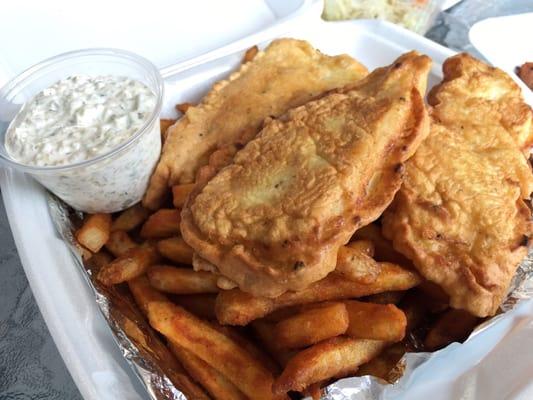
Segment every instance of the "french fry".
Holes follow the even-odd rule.
[[[407,321],[404,313],[394,305],[390,304],[385,305],[369,303],[352,300],[344,302],[349,318],[349,325],[346,331],[346,335],[355,338],[381,340],[391,342],[396,342],[400,341],[404,338],[406,329]]]
[[[372,359],[368,362],[360,366],[356,374],[358,376],[362,376],[369,375],[380,378],[390,383],[392,383],[401,376],[397,376],[403,372],[401,370],[395,373],[395,368],[400,360],[406,352],[406,347],[404,343],[397,343],[388,347],[376,357]]]
[[[195,381],[199,382],[214,399],[219,400],[244,400],[248,399],[238,388],[214,368],[196,356],[191,352],[170,341],[169,346],[171,350],[176,357]]]
[[[331,303],[320,307],[308,310],[279,322],[275,325],[274,334],[280,346],[288,348],[302,348],[319,342],[329,338],[344,334],[348,328],[349,322],[348,313],[343,303]]]
[[[90,270],[92,276],[96,276],[101,269],[103,267],[113,261],[113,257],[108,253],[104,250],[100,250],[99,252],[93,254],[91,258],[85,262],[86,267]]]
[[[233,281],[229,279],[224,276],[219,275],[217,279],[217,287],[223,290],[230,290],[238,287],[238,285]]]
[[[146,272],[151,285],[158,290],[169,293],[180,294],[215,293],[219,291],[217,284],[218,277],[212,273],[201,271],[197,272],[191,269],[181,268],[163,265],[154,265]]]
[[[97,252],[102,248],[109,238],[111,226],[111,215],[107,214],[99,213],[97,214],[93,214],[88,216],[80,229],[76,232],[75,237],[80,244],[95,254]]]
[[[302,394],[305,398],[309,397],[313,400],[320,400],[322,397],[323,389],[322,389],[325,385],[327,381],[322,381],[309,385],[304,391],[303,389]]]
[[[98,274],[98,280],[105,285],[109,285],[118,284],[129,280],[144,274],[150,266],[158,262],[160,258],[155,248],[151,246],[141,246],[130,250],[102,268]]]
[[[185,295],[173,296],[172,299],[174,302],[183,307],[188,311],[200,318],[208,320],[216,320],[215,311],[215,307],[216,295],[212,294],[196,294],[194,295]]]
[[[149,210],[146,209],[139,203],[121,212],[119,216],[113,221],[111,229],[113,232],[118,230],[128,232],[134,229],[139,226],[148,218],[150,214]]]
[[[372,241],[370,240],[356,240],[348,243],[346,246],[353,249],[358,251],[370,257],[373,257],[375,252],[375,247]]]
[[[163,294],[151,286],[149,281],[146,276],[143,275],[138,277],[128,280],[128,286],[138,306],[146,316],[148,312],[148,304],[151,302],[164,301],[168,301],[167,297]]]
[[[180,210],[174,209],[160,209],[148,217],[148,218],[141,228],[140,236],[145,239],[155,239],[166,238],[180,233],[180,229],[179,227],[181,219]]]
[[[157,248],[161,255],[170,260],[174,262],[179,263],[191,265],[193,257],[193,249],[180,237],[170,237],[172,238],[163,239],[157,242]]]
[[[164,141],[166,140],[167,132],[168,128],[173,125],[176,121],[176,119],[160,119],[160,131],[162,140]]]
[[[93,255],[93,253],[89,250],[76,241],[75,244],[78,253],[81,257],[83,261],[88,261]]]
[[[410,265],[410,261],[406,257],[394,250],[392,243],[383,237],[380,226],[374,224],[370,224],[356,231],[351,240],[369,240],[374,244],[375,252],[374,257],[376,261],[379,261],[395,263],[402,265]]]
[[[421,280],[420,276],[414,272],[389,263],[380,263],[381,270],[375,281],[369,284],[363,284],[345,279],[342,275],[334,273],[319,281],[312,284],[306,289],[296,292],[287,292],[276,298],[255,297],[238,289],[234,289],[220,292],[217,298],[215,312],[220,323],[231,325],[245,325],[255,319],[260,318],[280,308],[296,305],[313,303],[325,301],[347,299],[361,297],[392,290],[406,290],[419,284]]]
[[[188,196],[194,187],[195,186],[194,182],[189,184],[183,184],[172,186],[173,202],[174,207],[178,208],[182,208],[183,207]]]
[[[259,51],[257,46],[253,46],[246,51],[242,61],[243,64],[249,62],[253,60],[258,52]]]
[[[191,352],[221,373],[247,396],[254,399],[273,399],[272,391],[273,377],[269,370],[236,343],[225,335],[213,328],[207,323],[199,319],[181,307],[169,302],[154,302],[148,304],[148,316],[151,326],[164,335],[167,339]]]
[[[241,346],[245,350],[249,352],[253,357],[261,362],[272,374],[277,375],[280,371],[279,367],[273,359],[266,353],[250,340],[246,337],[234,327],[230,326],[224,326],[219,324],[215,322],[212,322],[212,326],[220,332],[224,334]]]
[[[424,344],[425,348],[431,351],[444,347],[453,342],[459,342],[463,341],[479,322],[478,318],[463,310],[451,309],[443,314],[430,329],[425,339]]]
[[[341,336],[326,340],[301,351],[291,358],[281,375],[275,382],[273,388],[274,393],[281,394],[290,391],[302,391],[314,383],[335,377],[340,377],[354,372],[358,366],[367,362],[378,355],[386,346],[386,342],[363,339],[355,339]]]
[[[149,327],[150,332],[142,331],[138,324],[128,318],[123,321],[122,327],[130,339],[134,340],[138,347],[142,346],[151,353],[155,353],[159,366],[164,366],[164,372],[174,384],[179,389],[189,398],[207,400],[209,398],[198,385],[192,381],[183,368],[172,355],[163,343],[156,337]],[[150,286],[149,282],[145,276],[141,276],[128,281],[128,285],[135,301],[144,315],[148,314],[148,306],[151,302],[168,301],[165,296]],[[147,334],[152,333],[153,337],[148,337]]]
[[[282,347],[280,346],[274,333],[274,325],[263,320],[253,321],[251,325],[256,336],[265,347],[269,353],[277,362],[280,366],[284,367],[296,352]]]
[[[164,364],[164,373],[179,390],[184,393],[187,398],[201,400],[209,400],[210,398],[189,376],[190,371],[183,368],[165,345],[155,338],[146,336],[133,321],[126,319],[122,325],[124,331],[130,340],[133,340],[136,345],[144,347],[148,352],[155,353],[157,358],[157,362],[160,367]]]
[[[176,110],[181,113],[185,114],[190,107],[194,105],[193,104],[188,102],[183,102],[185,103],[180,103],[175,105]]]
[[[125,231],[118,230],[112,231],[107,242],[106,242],[105,246],[116,258],[123,255],[130,250],[138,246],[129,236]]]
[[[276,323],[280,321],[291,317],[296,315],[302,311],[303,306],[299,305],[294,306],[286,307],[278,309],[267,315],[262,318],[263,321]],[[311,307],[313,304],[308,305]]]
[[[337,257],[337,263],[335,271],[352,281],[362,283],[364,284],[373,282],[376,279],[380,272],[381,268],[378,262],[377,262],[365,253],[365,249],[361,249],[354,247],[343,246],[339,249]]]

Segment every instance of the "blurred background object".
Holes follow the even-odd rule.
[[[357,19],[383,19],[400,25],[415,32],[422,34],[426,33],[445,3],[451,2],[442,0],[325,0],[322,17],[327,21]]]

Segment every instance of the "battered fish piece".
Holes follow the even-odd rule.
[[[378,218],[401,186],[404,161],[409,158],[429,131],[429,119],[422,99],[431,62],[428,57],[412,52],[403,56],[390,66],[378,69],[360,82],[290,111],[280,119],[267,122],[260,134],[235,155],[232,163],[220,170],[210,165],[201,169],[196,186],[182,212],[181,231],[184,239],[203,258],[217,266],[221,274],[236,282],[242,290],[257,296],[275,297],[289,290],[299,290],[324,277],[335,268],[338,249],[348,241],[355,230]]]
[[[440,285],[450,297],[452,307],[466,310],[479,317],[494,315],[507,291],[518,264],[527,254],[527,242],[531,232],[531,213],[524,200],[529,198],[533,188],[533,176],[524,152],[530,146],[532,133],[532,110],[522,100],[518,86],[502,71],[488,66],[466,54],[460,54],[447,60],[443,65],[444,81],[430,92],[432,125],[430,134],[407,164],[405,180],[393,203],[383,216],[383,234],[393,241],[394,248],[407,256],[425,278]]]
[[[292,39],[280,39],[274,41],[263,51],[258,53],[251,62],[246,63],[226,80],[216,83],[198,106],[190,106],[183,117],[168,129],[161,158],[153,174],[143,201],[144,206],[151,209],[158,209],[169,187],[177,184],[194,182],[196,172],[200,166],[206,165],[210,154],[218,147],[239,142],[246,143],[256,135],[266,117],[272,116],[276,117],[284,113],[289,109],[303,104],[326,91],[347,85],[366,76],[368,72],[366,68],[348,55],[330,56],[325,55],[316,50],[308,42]]]

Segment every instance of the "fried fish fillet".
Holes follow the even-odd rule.
[[[527,240],[531,233],[531,213],[524,200],[529,198],[533,188],[533,176],[524,152],[530,145],[533,132],[531,108],[522,101],[519,87],[504,72],[488,66],[466,54],[460,54],[447,60],[443,65],[444,81],[430,92],[429,101],[432,106],[432,125],[430,134],[406,165],[405,180],[393,203],[383,216],[383,234],[392,240],[395,248],[409,258],[425,278],[440,285],[450,297],[451,307],[464,309],[477,316],[484,317],[495,313],[509,286],[518,264],[527,254]]]
[[[180,183],[190,183],[194,181],[196,172],[199,167],[206,164],[209,156],[217,147],[238,142],[245,143],[257,134],[265,117],[281,115],[291,108],[305,103],[323,92],[347,85],[364,77],[368,73],[365,67],[347,55],[329,56],[320,53],[307,42],[293,39],[280,39],[272,42],[264,51],[257,54],[252,61],[245,64],[226,80],[216,83],[199,105],[189,107],[184,116],[168,130],[161,158],[153,174],[146,194],[142,205],[153,210],[159,208],[168,187]]]
[[[428,57],[412,52],[401,57],[390,66],[378,69],[360,82],[294,109],[279,119],[269,121],[258,135],[236,154],[232,163],[218,171],[210,165],[201,169],[196,186],[182,212],[181,228],[183,237],[201,257],[217,266],[221,274],[236,282],[242,290],[258,296],[275,297],[288,290],[299,290],[322,278],[335,268],[338,249],[348,241],[355,230],[379,217],[401,185],[403,166],[429,131],[429,119],[422,99],[431,62]]]

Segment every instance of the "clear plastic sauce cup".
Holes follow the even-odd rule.
[[[164,88],[163,81],[158,70],[151,62],[130,52],[113,49],[90,49],[66,53],[46,60],[28,69],[5,85],[0,91],[0,106],[4,111],[0,116],[0,158],[7,166],[30,175],[67,203],[76,209],[90,213],[101,212],[109,213],[122,210],[141,200],[160,155],[161,141],[159,118],[162,105]],[[5,141],[8,126],[17,110],[42,90],[67,77],[80,74],[93,76],[112,75],[130,78],[141,82],[153,91],[156,98],[154,109],[141,127],[125,141],[112,150],[88,160],[68,165],[43,167],[22,164],[11,157],[7,151]]]

